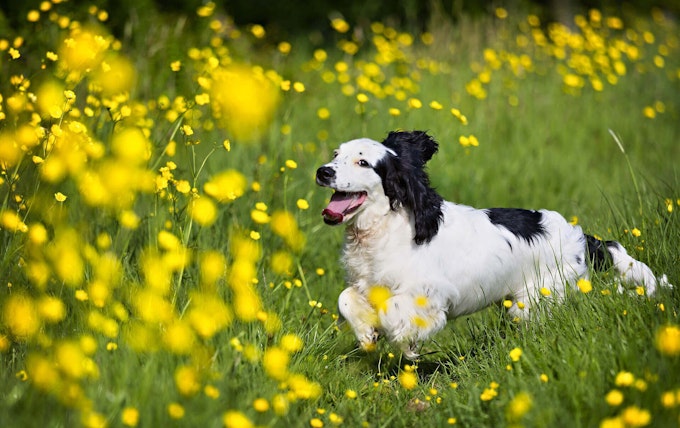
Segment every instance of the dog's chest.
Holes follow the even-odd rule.
[[[343,260],[348,276],[349,285],[355,285],[362,287],[377,285],[391,286],[394,281],[393,274],[399,270],[398,268],[401,263],[394,258],[394,254],[390,251],[393,247],[383,239],[373,239],[376,237],[371,237],[348,233],[344,247]]]

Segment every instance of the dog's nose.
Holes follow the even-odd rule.
[[[316,179],[317,183],[322,184],[328,185],[335,176],[335,170],[330,167],[326,166],[322,166],[317,170],[316,175]]]

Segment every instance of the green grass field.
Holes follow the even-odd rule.
[[[37,3],[19,27],[3,30],[0,44],[0,424],[7,427],[306,426],[549,426],[620,427],[680,425],[680,300],[677,289],[663,289],[650,299],[641,286],[619,294],[608,273],[593,276],[591,292],[572,291],[564,305],[553,307],[546,297],[539,322],[520,324],[495,307],[452,322],[424,346],[422,359],[413,364],[383,341],[371,354],[357,349],[352,333],[336,326],[336,298],[344,286],[340,254],[344,231],[324,225],[320,213],[331,195],[314,184],[314,172],[342,141],[364,136],[379,140],[393,129],[425,129],[440,142],[440,152],[429,164],[432,182],[446,199],[480,207],[504,206],[555,209],[593,235],[620,241],[636,257],[679,284],[680,198],[680,32],[676,23],[659,12],[621,18],[594,10],[576,18],[571,29],[519,11],[495,9],[485,17],[460,19],[455,25],[437,16],[426,33],[413,33],[378,22],[362,28],[336,17],[314,37],[273,41],[261,26],[237,27],[210,3],[185,18],[150,15],[129,22],[116,39],[107,28],[108,14],[94,6],[78,13],[57,1]]]

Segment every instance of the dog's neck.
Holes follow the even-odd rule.
[[[411,235],[413,227],[408,214],[402,207],[395,211],[388,209],[385,213],[381,213],[367,218],[363,213],[350,224],[347,225],[345,235],[347,244],[351,246],[365,247],[372,246],[380,246],[384,245],[384,238],[397,238]]]

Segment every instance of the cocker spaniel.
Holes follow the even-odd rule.
[[[381,334],[400,348],[408,359],[417,359],[420,343],[444,327],[448,319],[479,311],[493,303],[509,300],[513,304],[508,310],[511,317],[528,318],[543,288],[549,290],[551,298],[562,301],[568,284],[574,286],[580,278],[588,278],[588,266],[601,270],[613,268],[622,283],[645,286],[647,295],[653,295],[657,285],[669,285],[665,275],[657,279],[648,266],[632,258],[618,242],[600,240],[584,233],[580,227],[568,223],[562,215],[553,211],[504,208],[479,209],[446,201],[432,188],[424,166],[438,150],[438,145],[425,131],[391,132],[382,143],[366,138],[348,141],[335,150],[333,160],[319,168],[316,173],[316,183],[335,190],[323,214],[324,221],[330,225],[346,224],[343,260],[347,273],[347,286],[338,297],[339,314],[352,328],[362,348],[372,350]]]

